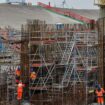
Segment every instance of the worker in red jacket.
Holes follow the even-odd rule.
[[[96,90],[97,100],[97,101],[99,105],[104,105],[104,99],[103,94],[105,93],[104,89],[100,87],[100,84]]]
[[[17,89],[17,100],[21,100],[22,99],[23,91],[23,87],[25,87],[25,86],[22,82],[21,80],[18,84]]]

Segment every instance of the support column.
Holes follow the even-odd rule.
[[[100,9],[100,14],[99,12],[100,18],[104,18],[105,16],[105,6],[101,6]]]

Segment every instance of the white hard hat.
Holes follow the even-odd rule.
[[[36,74],[34,71],[33,74]]]

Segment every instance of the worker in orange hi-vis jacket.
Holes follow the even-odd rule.
[[[21,80],[18,84],[17,89],[17,100],[21,100],[22,99],[23,91],[23,87],[25,87],[25,86],[22,82]]]
[[[100,84],[96,90],[97,100],[97,101],[99,105],[104,105],[104,99],[103,94],[105,93],[104,89],[100,87]]]

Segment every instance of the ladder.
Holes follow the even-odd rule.
[[[60,64],[63,65],[68,64],[69,61],[74,47],[75,43],[75,38],[73,37],[70,42],[67,42],[66,48],[62,57],[61,62]]]
[[[61,83],[62,86],[67,87],[69,84],[71,76],[73,72],[74,66],[74,60],[71,60],[70,64],[68,64],[64,73]]]

